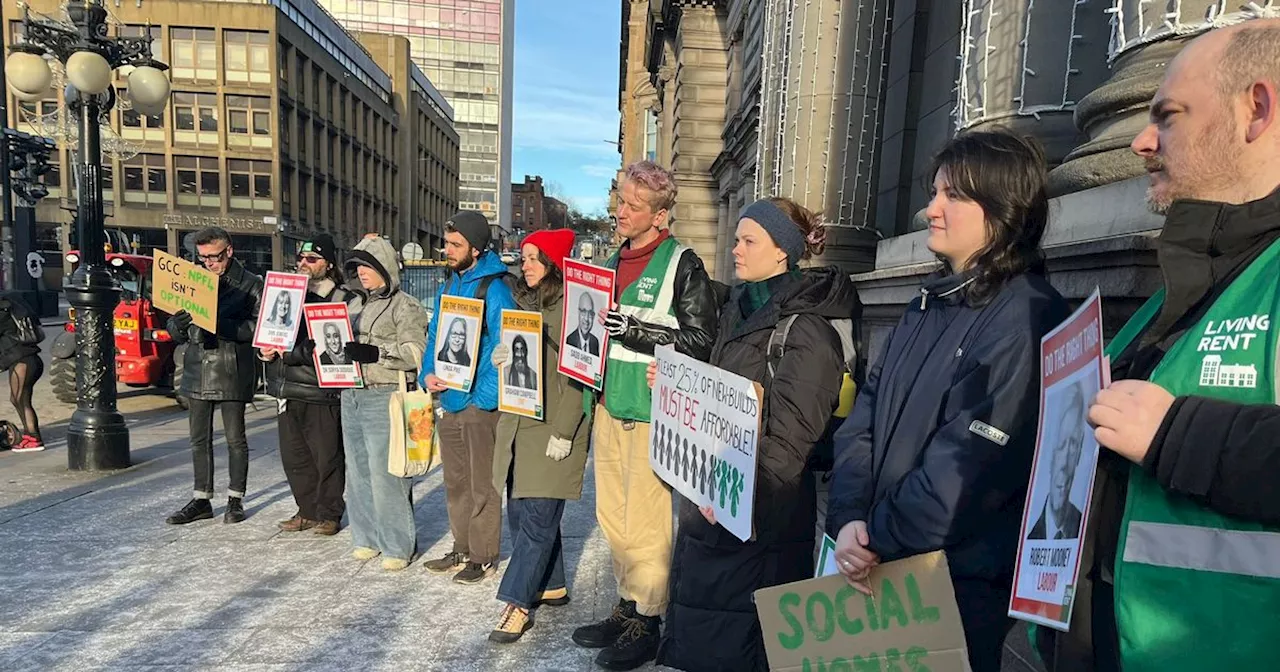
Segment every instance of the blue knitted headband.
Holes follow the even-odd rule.
[[[739,219],[752,219],[765,229],[776,245],[786,253],[789,267],[797,266],[806,249],[806,238],[798,224],[793,221],[777,206],[769,200],[761,199],[741,210]]]

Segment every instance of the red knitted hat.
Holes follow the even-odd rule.
[[[530,244],[536,247],[556,266],[563,272],[564,259],[571,254],[575,240],[575,233],[569,229],[552,229],[535,231],[524,238],[520,245]]]

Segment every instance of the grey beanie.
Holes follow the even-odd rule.
[[[469,210],[461,210],[448,220],[447,226],[451,227],[465,238],[471,246],[482,251],[487,250],[491,241],[491,234],[489,221],[481,212]]]

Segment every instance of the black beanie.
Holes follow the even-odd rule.
[[[464,237],[472,247],[484,251],[488,249],[491,239],[490,225],[488,219],[479,211],[463,210],[457,213],[447,222],[447,226],[456,231]]]
[[[317,233],[308,241],[303,244],[299,253],[311,253],[319,255],[329,262],[330,266],[337,267],[336,246],[331,235],[324,233]]]

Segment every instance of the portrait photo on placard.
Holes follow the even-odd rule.
[[[316,366],[319,387],[363,387],[362,375],[359,363],[351,361],[346,357],[344,348],[353,337],[345,303],[311,304],[306,307],[308,333],[314,344],[313,360]]]
[[[1059,540],[1079,538],[1083,523],[1083,510],[1094,471],[1097,449],[1096,438],[1086,419],[1089,405],[1098,393],[1098,369],[1096,363],[1090,363],[1068,378],[1060,381],[1045,391],[1045,407],[1043,415],[1045,441],[1035,466],[1030,502],[1027,539]]]
[[[566,319],[567,326],[570,330],[565,337],[565,346],[595,358],[601,356],[601,345],[604,334],[604,329],[599,320],[600,312],[609,306],[609,298],[607,294],[581,285],[571,284],[568,288],[566,310],[571,311],[571,317]]]
[[[478,366],[478,354],[481,336],[480,332],[484,306],[483,302],[475,299],[445,295],[441,299],[440,311],[437,319],[434,348],[435,374],[443,384],[451,389],[467,392],[471,390],[474,376]]]
[[[301,310],[301,305],[297,303],[293,293],[285,288],[267,288],[264,295],[263,306],[268,307],[263,318],[265,324],[274,328],[285,329],[291,329],[296,324],[298,315]]]
[[[252,342],[255,347],[288,350],[294,346],[300,325],[307,283],[307,276],[269,271],[264,283],[262,300]]]
[[[511,354],[509,362],[505,368],[504,378],[505,384],[509,387],[527,390],[538,390],[540,373],[533,363],[540,361],[541,355],[539,351],[540,345],[538,339],[532,338],[527,334],[516,332],[505,332],[503,336],[503,343],[507,345]]]

